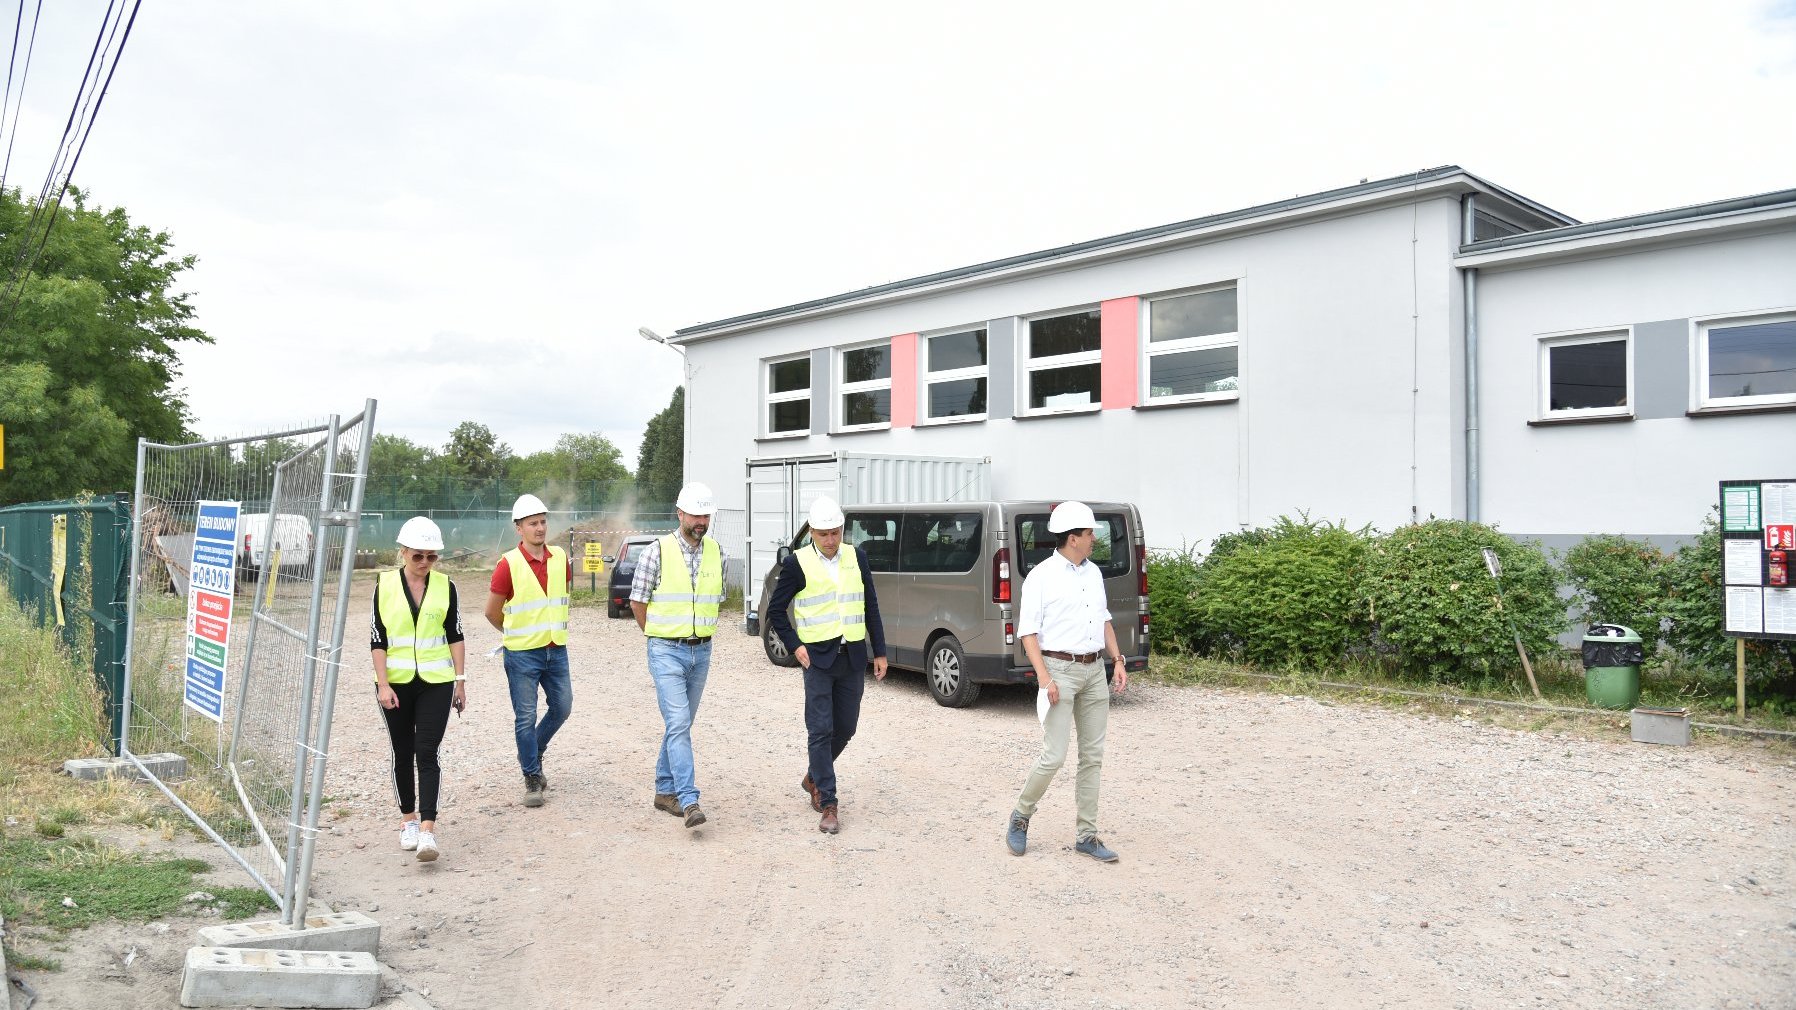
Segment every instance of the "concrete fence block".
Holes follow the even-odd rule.
[[[1687,709],[1636,708],[1631,711],[1631,736],[1634,741],[1679,746],[1688,745],[1691,741],[1689,713]]]
[[[380,923],[359,912],[330,913],[307,915],[305,928],[296,928],[274,920],[213,925],[200,928],[197,943],[210,947],[272,949],[349,952],[358,951],[377,957],[380,937]]]
[[[371,1008],[379,996],[379,967],[373,956],[364,952],[343,952],[270,949],[244,949],[202,946],[190,948],[185,965],[181,1002],[186,1007],[249,1006],[299,1008]]]
[[[69,759],[64,762],[63,771],[78,780],[95,781],[113,777],[125,777],[142,780],[143,775],[127,757]],[[170,781],[187,777],[187,761],[182,755],[171,753],[137,755],[147,768],[161,780]]]

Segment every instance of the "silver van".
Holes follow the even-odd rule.
[[[923,673],[933,697],[944,706],[963,707],[974,703],[983,684],[1034,684],[1034,674],[1014,630],[1022,583],[1030,570],[1055,550],[1055,538],[1046,528],[1053,501],[991,501],[884,505],[865,504],[845,507],[845,540],[863,549],[873,574],[891,666]],[[1131,673],[1147,668],[1149,617],[1145,542],[1138,510],[1131,504],[1090,502],[1098,523],[1093,560],[1104,576],[1113,627]],[[796,665],[764,617],[781,569],[777,563],[766,575],[748,632],[759,635],[770,660],[780,666]],[[779,561],[811,540],[807,526],[779,554]]]

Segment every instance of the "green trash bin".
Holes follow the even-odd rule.
[[[1582,640],[1582,659],[1586,674],[1587,698],[1592,705],[1606,709],[1631,710],[1640,698],[1640,667],[1644,660],[1644,647],[1642,637],[1633,630],[1622,625],[1599,624],[1590,626]]]

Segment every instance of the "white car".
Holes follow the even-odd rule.
[[[239,544],[237,552],[239,579],[255,580],[265,562],[277,563],[283,572],[304,571],[310,567],[315,541],[311,522],[306,516],[295,514],[248,513],[239,516],[238,529]],[[271,549],[278,552],[278,562],[272,561],[268,556]]]

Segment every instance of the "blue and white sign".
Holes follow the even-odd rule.
[[[187,706],[216,722],[221,722],[234,588],[236,549],[240,510],[240,502],[200,501],[191,559],[188,601],[186,665],[183,696]]]

